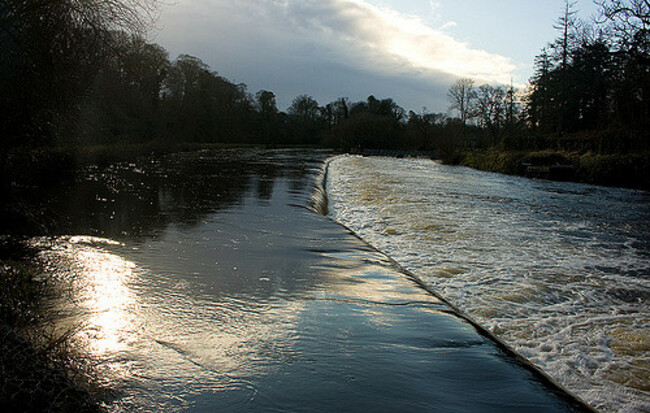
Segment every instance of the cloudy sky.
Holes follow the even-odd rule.
[[[525,85],[532,72],[533,59],[544,45],[556,36],[553,25],[564,8],[564,0],[172,0],[163,8],[153,39],[167,49],[172,58],[183,52],[199,57],[214,70],[235,83],[247,83],[249,91],[270,90],[276,94],[280,108],[285,109],[298,94],[309,94],[322,105],[343,96],[355,101],[363,100],[372,94],[379,98],[391,97],[406,109],[444,112],[448,104],[446,92],[451,82],[458,77],[472,77],[479,83],[497,83]],[[591,0],[579,0],[577,4],[581,17],[587,18],[596,12]]]

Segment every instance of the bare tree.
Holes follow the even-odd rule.
[[[600,9],[601,23],[606,22],[610,23],[619,43],[619,46],[626,48],[632,45],[637,45],[643,42],[646,47],[650,36],[650,0],[594,0]]]
[[[143,36],[156,20],[158,0],[3,0],[0,4],[0,32],[13,37],[23,36],[26,30],[31,30],[34,25],[55,25],[59,32],[67,30],[75,31],[82,30],[92,33],[96,36],[104,36],[111,31],[120,31]]]
[[[319,110],[319,106],[316,100],[314,100],[311,96],[303,94],[304,95],[300,95],[293,99],[292,104],[287,110],[288,114],[292,115],[301,120],[306,122],[309,121],[313,122],[318,118]]]
[[[516,98],[517,92],[513,85],[511,80],[510,86],[507,90],[506,95],[506,124],[511,125],[515,123],[516,116],[518,111]]]
[[[648,30],[650,27],[650,0],[596,0],[595,2],[600,8],[601,13],[604,18],[611,21],[615,21],[637,30]]]
[[[488,129],[492,138],[492,145],[496,144],[496,141],[499,137],[505,122],[507,115],[507,92],[503,87],[484,84],[479,87],[476,94],[476,98],[473,107],[475,114],[481,122],[482,126]]]
[[[557,58],[562,66],[563,67],[567,66],[573,41],[575,41],[576,35],[577,22],[575,17],[576,13],[575,9],[576,2],[574,1],[565,0],[565,10],[554,26],[555,29],[561,31],[561,36],[552,47],[557,53]]]
[[[448,96],[450,100],[450,110],[458,112],[463,125],[466,126],[467,121],[471,118],[472,110],[471,112],[472,101],[475,97],[476,93],[474,89],[474,80],[469,78],[460,78],[449,87]]]

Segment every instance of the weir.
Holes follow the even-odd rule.
[[[646,353],[637,343],[648,341],[642,326],[648,323],[649,312],[644,300],[650,295],[648,250],[649,240],[648,193],[574,183],[522,178],[451,166],[424,159],[346,156],[330,161],[327,185],[331,218],[343,223],[368,242],[393,258],[433,289],[447,298],[553,378],[593,406],[604,411],[645,411],[648,407]]]
[[[449,307],[455,316],[469,323],[475,328],[477,332],[490,340],[509,356],[518,361],[525,368],[529,370],[536,376],[538,381],[548,386],[556,388],[556,391],[568,399],[572,399],[587,411],[595,411],[590,406],[563,387],[552,378],[493,334],[470,316],[438,293],[416,275],[402,266],[390,257],[386,256],[400,273],[404,276],[409,278],[425,291],[435,297]],[[321,171],[315,179],[314,190],[310,204],[310,209],[325,216],[329,215],[329,199],[327,195],[327,177],[331,161],[336,158],[329,158],[323,164]],[[364,243],[378,252],[383,255],[385,254],[365,240],[344,224],[333,219],[331,220],[340,225]]]
[[[91,182],[124,183],[127,189],[132,178],[145,179],[147,191],[112,193],[105,204],[137,215],[122,216],[120,220],[99,220],[78,233],[97,237],[66,237],[43,241],[43,257],[53,275],[68,283],[76,295],[77,312],[68,309],[65,322],[82,326],[72,339],[102,365],[103,381],[115,383],[119,395],[112,403],[113,410],[156,409],[163,411],[328,411],[561,412],[590,411],[589,407],[577,400],[430,291],[390,259],[332,220],[301,206],[311,205],[312,209],[324,213],[327,154],[301,151],[232,152],[173,155],[156,163],[123,166]],[[75,191],[81,206],[90,209],[104,185]],[[155,207],[145,214],[128,206],[151,202]],[[232,194],[232,184],[237,182],[237,194]],[[108,237],[109,230],[121,236]]]

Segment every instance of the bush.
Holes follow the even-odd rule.
[[[626,155],[600,155],[584,154],[579,160],[580,165],[577,171],[577,179],[587,183],[637,188],[650,189],[650,153]]]

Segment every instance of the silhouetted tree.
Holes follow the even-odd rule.
[[[119,141],[140,142],[154,139],[160,132],[160,96],[163,83],[168,74],[170,66],[166,51],[160,46],[148,43],[138,35],[130,35],[123,32],[112,32],[115,53],[106,55],[84,97],[79,100],[78,129],[77,140],[83,143],[110,143]]]
[[[445,126],[448,119],[444,114],[434,113],[425,113],[426,108],[423,108],[422,113],[418,114],[413,111],[409,111],[405,133],[403,138],[404,146],[410,149],[440,151],[443,144],[443,135],[445,135]]]
[[[338,111],[339,115],[339,121],[326,136],[326,141],[328,145],[347,150],[357,150],[367,148],[393,148],[404,147],[408,144],[402,140],[404,129],[404,110],[390,98],[378,99],[371,95],[366,101],[357,102],[350,105],[349,115],[345,118],[348,106],[347,101],[339,101]]]
[[[473,110],[481,125],[488,130],[491,138],[491,145],[495,145],[500,141],[502,132],[506,121],[507,113],[507,92],[503,87],[484,84],[479,87],[476,92],[476,97],[473,106]]]
[[[277,143],[280,134],[278,120],[278,111],[275,94],[272,92],[264,90],[260,90],[256,95],[256,99],[260,114],[260,138],[262,143],[273,144]]]
[[[590,130],[606,128],[610,123],[611,118],[610,105],[610,99],[612,91],[612,81],[614,76],[612,55],[605,41],[600,39],[593,42],[585,42],[573,52],[573,62],[570,70],[571,76],[571,82],[570,93],[575,104],[575,116],[571,117],[572,124],[566,125],[570,131],[582,130]]]
[[[527,113],[529,124],[538,131],[545,133],[555,132],[557,137],[578,132],[617,129],[616,133],[609,132],[611,142],[603,142],[601,138],[591,143],[585,141],[579,146],[593,150],[624,151],[633,148],[640,149],[650,144],[647,134],[642,132],[647,127],[650,114],[650,34],[648,23],[648,14],[650,4],[646,1],[628,0],[604,0],[596,2],[601,6],[601,21],[592,26],[585,23],[578,24],[572,16],[572,4],[567,2],[563,16],[556,27],[561,33],[557,40],[550,45],[555,54],[549,55],[544,49],[536,60],[535,73],[531,81],[531,90],[527,97]],[[556,139],[558,147],[565,145]]]
[[[3,0],[0,4],[0,96],[0,132],[3,152],[14,146],[34,146],[53,142],[65,135],[67,141],[75,141],[69,137],[77,133],[80,106],[79,101],[86,96],[106,58],[116,52],[114,31],[121,31],[133,34],[144,33],[154,13],[155,0],[41,0],[37,1]]]
[[[565,67],[568,65],[572,47],[576,39],[576,35],[577,21],[575,16],[577,12],[575,9],[576,1],[565,0],[565,7],[563,13],[554,26],[561,34],[551,46],[551,47],[555,52],[555,59],[561,67]]]
[[[615,70],[613,101],[615,108],[615,120],[618,125],[640,129],[648,128],[650,114],[650,50],[650,3],[645,0],[599,0],[595,2],[599,5],[601,16],[601,23],[607,26],[613,57],[613,63]],[[646,137],[647,146],[650,139]]]
[[[527,106],[526,110],[530,126],[535,130],[539,129],[549,128],[549,125],[555,121],[553,103],[552,97],[553,93],[551,81],[551,75],[552,65],[546,48],[543,48],[541,54],[535,58],[534,74],[530,81],[530,90],[527,96]]]
[[[318,102],[310,96],[306,95],[300,95],[293,99],[291,106],[288,109],[288,114],[300,119],[304,121],[316,121],[318,117],[319,111],[318,112],[319,107]]]
[[[199,142],[247,142],[251,133],[250,121],[253,113],[253,105],[244,84],[236,85],[221,77],[198,58],[187,55],[181,55],[173,63],[165,80],[164,95],[164,108],[166,113],[168,137],[175,140]]]
[[[333,105],[334,111],[334,121],[336,125],[349,117],[349,103],[347,98],[340,98],[335,101]]]
[[[463,78],[459,79],[451,85],[448,92],[448,96],[450,100],[450,110],[458,112],[461,121],[463,125],[466,125],[468,120],[471,119],[472,112],[471,110],[472,102],[475,97],[474,80],[469,78]]]
[[[321,126],[326,122],[322,122],[321,113],[318,102],[308,95],[299,95],[293,100],[291,105],[287,111],[292,123],[292,139],[294,143],[302,142],[307,143],[318,143],[321,138]]]

